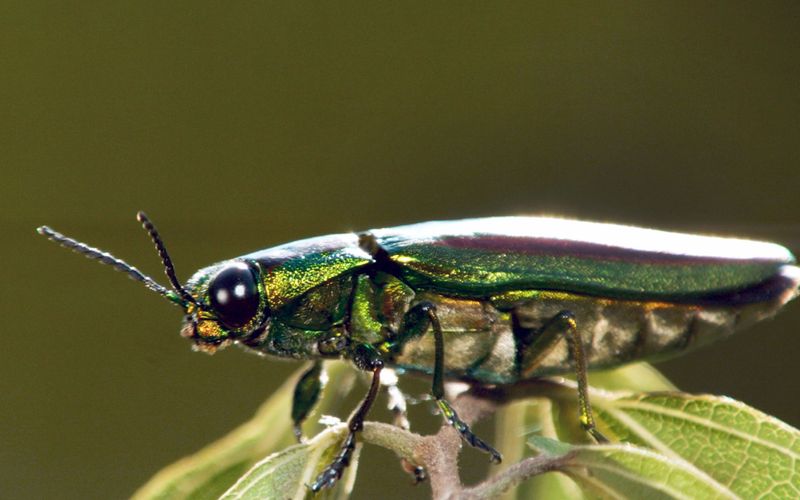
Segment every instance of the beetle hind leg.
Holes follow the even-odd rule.
[[[605,443],[610,441],[597,429],[588,395],[587,362],[580,334],[575,316],[571,311],[565,310],[555,315],[539,330],[537,338],[527,348],[532,352],[536,353],[535,357],[527,363],[527,371],[533,371],[547,356],[563,337],[567,340],[571,356],[574,360],[578,394],[579,412],[579,421],[584,430],[598,443]],[[519,323],[515,319],[515,327]]]

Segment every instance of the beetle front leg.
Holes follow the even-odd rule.
[[[324,488],[331,488],[341,477],[343,472],[350,463],[356,444],[356,433],[363,429],[364,420],[375,400],[380,387],[380,376],[383,365],[380,355],[371,345],[363,344],[355,347],[351,355],[352,360],[358,368],[372,372],[372,380],[367,395],[350,418],[348,424],[349,431],[343,443],[340,451],[330,464],[320,473],[310,487],[315,493]]]
[[[532,344],[529,349],[536,353],[535,358],[527,365],[527,370],[533,370],[542,362],[562,338],[566,338],[575,366],[579,405],[579,418],[582,428],[599,443],[605,443],[609,441],[597,428],[593,415],[588,393],[587,370],[587,363],[581,337],[575,316],[571,311],[563,310],[552,318],[541,328],[539,336]]]
[[[321,361],[315,361],[311,367],[301,376],[296,385],[294,390],[291,414],[294,426],[294,432],[298,442],[302,442],[302,424],[313,409],[318,400],[323,388],[323,369]]]
[[[460,419],[455,410],[448,401],[444,398],[445,394],[443,381],[444,373],[444,341],[442,328],[436,312],[435,305],[425,302],[416,305],[408,311],[404,324],[404,330],[415,331],[425,331],[429,327],[433,330],[435,346],[434,353],[434,360],[433,381],[431,393],[435,400],[446,422],[459,432],[461,438],[471,446],[490,454],[492,462],[498,463],[502,462],[502,455],[491,446],[476,436],[465,422]]]

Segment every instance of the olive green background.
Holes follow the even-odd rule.
[[[160,228],[182,277],[213,261],[306,236],[443,218],[549,213],[672,229],[739,235],[774,240],[800,252],[800,3],[731,2],[489,3],[337,3],[323,7],[314,2],[17,2],[0,2],[0,185],[3,277],[0,292],[3,323],[0,356],[0,498],[111,498],[127,496],[161,467],[220,436],[247,417],[297,365],[267,361],[232,349],[213,357],[192,353],[178,334],[180,314],[158,296],[102,266],[55,247],[33,232],[42,223],[111,251],[165,282],[155,251],[132,217],[144,208]],[[731,395],[799,426],[800,303],[794,303],[775,319],[719,344],[660,366],[683,390]],[[358,497],[429,495],[427,485],[413,491],[390,453],[369,446],[357,487]],[[421,428],[435,429],[439,417],[422,414]],[[466,450],[464,461],[483,464],[484,457]]]

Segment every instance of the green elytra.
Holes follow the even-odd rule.
[[[500,460],[500,454],[470,431],[444,397],[443,380],[449,378],[480,384],[509,384],[554,373],[577,373],[581,425],[598,441],[606,440],[595,427],[586,390],[586,370],[675,355],[731,333],[735,329],[771,316],[797,294],[800,273],[789,250],[771,243],[673,233],[624,226],[535,217],[504,217],[428,223],[307,239],[249,254],[202,269],[181,286],[158,233],[142,212],[138,217],[153,238],[174,290],[168,290],[117,258],[42,227],[39,231],[59,243],[120,269],[185,309],[187,314],[181,334],[193,340],[197,348],[211,352],[232,342],[267,355],[315,360],[296,386],[292,415],[297,434],[321,392],[321,359],[344,358],[374,375],[367,395],[349,421],[350,431],[339,454],[310,487],[315,491],[334,484],[349,463],[358,431],[380,388],[379,375],[385,367],[428,374],[432,379],[432,393],[446,421],[459,431],[466,442]]]

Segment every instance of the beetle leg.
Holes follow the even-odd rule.
[[[584,430],[600,443],[608,442],[607,438],[597,429],[588,395],[587,368],[586,357],[574,313],[565,309],[552,318],[543,326],[539,338],[531,345],[531,351],[539,353],[529,366],[529,370],[535,368],[547,355],[562,337],[566,338],[575,366],[579,405],[579,420]]]
[[[291,411],[291,415],[294,425],[294,432],[298,442],[302,442],[302,423],[308,416],[313,409],[318,400],[324,386],[323,379],[323,369],[321,361],[316,361],[300,378],[295,386]]]
[[[446,422],[459,432],[462,439],[470,445],[491,455],[491,461],[497,463],[502,462],[502,455],[491,446],[476,436],[470,429],[468,425],[459,418],[455,410],[444,397],[445,395],[443,379],[444,375],[444,345],[443,332],[436,311],[435,304],[424,302],[416,305],[409,310],[404,321],[404,329],[411,326],[413,331],[419,328],[424,332],[429,327],[433,330],[435,346],[434,353],[434,360],[433,381],[431,393],[435,400]],[[409,323],[414,321],[414,317],[420,323],[413,325]]]
[[[372,380],[367,395],[350,418],[348,424],[349,431],[339,452],[333,460],[317,477],[310,487],[314,492],[331,487],[341,478],[343,472],[350,463],[356,444],[356,433],[363,429],[364,420],[375,400],[380,387],[380,375],[384,364],[379,354],[370,344],[362,344],[355,347],[351,355],[352,360],[358,368],[372,372]]]

